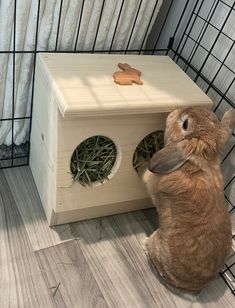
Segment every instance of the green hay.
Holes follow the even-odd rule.
[[[70,166],[71,171],[73,180],[79,182],[83,186],[92,185],[92,183],[97,182],[103,183],[107,179],[111,172],[115,162],[116,161],[117,151],[116,147],[112,140],[106,137],[102,136],[95,136],[87,139],[82,142],[75,150],[72,156]],[[137,173],[139,168],[150,159],[155,152],[163,148],[164,144],[164,131],[157,131],[150,134],[143,139],[137,147],[133,157],[133,166]]]
[[[133,166],[137,172],[140,167],[148,161],[149,161],[155,152],[163,148],[164,144],[164,132],[162,131],[157,131],[152,133],[147,136],[141,141],[137,147],[133,157]]]
[[[102,183],[107,180],[110,173],[116,160],[117,152],[115,145],[109,138],[101,136],[95,136],[87,139],[80,144],[75,150],[72,156],[71,161],[70,167],[72,174],[73,180],[79,182],[83,186],[90,185],[94,182],[98,182]]]

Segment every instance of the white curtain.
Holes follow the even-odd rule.
[[[103,11],[98,34],[96,39],[95,50],[109,49],[111,44],[123,0],[85,0],[83,6],[83,0],[63,0],[58,40],[57,49],[63,51],[74,51],[82,6],[83,10],[76,50],[92,50],[99,21],[100,14],[103,6]],[[31,97],[32,89],[32,72],[34,57],[33,53],[17,53],[15,56],[15,83],[14,116],[12,113],[13,91],[13,54],[0,53],[0,118],[4,119],[13,117],[21,117],[30,116]],[[38,4],[38,0],[17,0],[16,12],[15,39],[15,51],[34,51],[35,44]],[[61,4],[61,0],[40,0],[40,14],[37,45],[37,50],[54,50],[56,43],[59,15]],[[147,29],[149,34],[149,32],[162,4],[163,0],[143,0],[140,7],[138,17],[129,44],[129,49],[139,49],[145,36]],[[121,14],[112,47],[115,50],[125,49],[128,43],[137,11],[141,0],[125,0],[123,5]],[[0,51],[6,51],[13,50],[14,42],[14,0],[0,0]],[[14,124],[13,132],[14,136],[14,143],[18,145],[23,143],[28,139],[29,127],[29,120],[16,120]],[[10,145],[12,142],[12,121],[2,121],[0,125],[0,144]],[[156,4],[156,9],[149,28],[149,21]]]

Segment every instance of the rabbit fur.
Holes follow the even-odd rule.
[[[146,248],[152,262],[165,282],[169,285],[187,292],[199,293],[205,285],[216,277],[230,251],[232,243],[232,237],[231,224],[227,206],[225,202],[223,188],[224,184],[221,172],[219,155],[235,126],[235,110],[227,112],[220,122],[214,113],[202,107],[193,107],[195,108],[178,109],[168,114],[164,139],[165,147],[153,155],[148,164],[148,168],[143,175],[143,180],[159,215],[159,227],[146,241]]]

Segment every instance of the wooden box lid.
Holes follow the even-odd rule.
[[[199,106],[212,107],[212,102],[208,97],[169,57],[165,56],[135,55],[119,55],[69,54],[63,53],[57,54],[41,53],[37,59],[37,69],[41,71],[58,105],[58,107],[63,117],[70,116],[81,117],[85,116],[110,115],[121,115],[151,113],[168,112],[178,107],[193,106]],[[128,64],[142,72],[141,78],[144,85],[121,86],[113,82],[113,73],[119,70],[118,65],[119,62]]]

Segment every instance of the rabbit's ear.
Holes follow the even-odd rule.
[[[163,149],[155,153],[153,156],[150,160],[148,166],[149,171],[153,173],[161,173],[166,174],[164,173],[169,173],[176,170],[180,167],[186,162],[187,158],[183,157],[182,153],[180,151],[175,143],[171,143],[163,148]]]
[[[221,121],[223,127],[232,131],[235,129],[235,109],[234,109],[227,111],[224,115]]]
[[[224,115],[221,121],[222,126],[219,133],[218,132],[217,141],[218,148],[220,151],[223,150],[226,143],[229,139],[232,133],[235,128],[235,109],[233,109],[228,111],[224,114]]]

